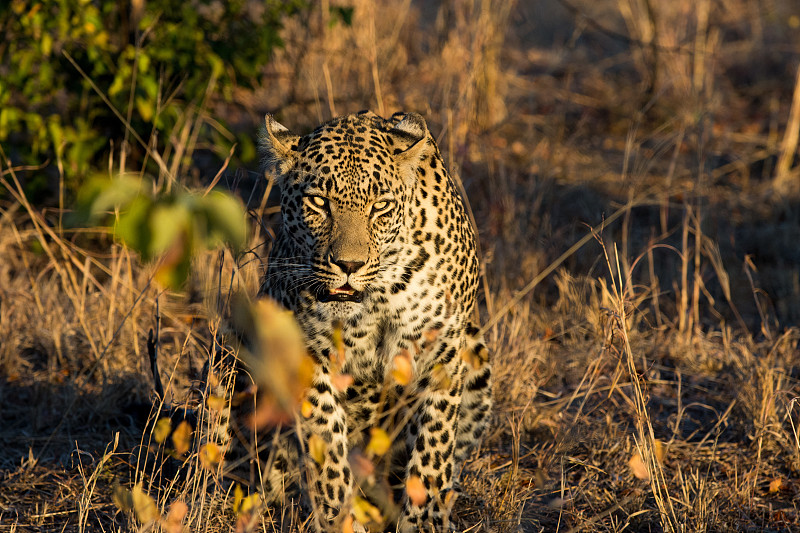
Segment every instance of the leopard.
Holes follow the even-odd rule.
[[[464,201],[421,114],[400,111],[387,120],[368,110],[332,119],[305,135],[295,134],[267,113],[259,144],[265,175],[274,180],[280,192],[280,223],[275,233],[259,295],[269,297],[294,314],[313,362],[313,377],[304,397],[309,411],[298,417],[301,428],[299,449],[304,456],[304,486],[313,507],[313,522],[317,532],[341,531],[348,514],[354,531],[375,531],[382,527],[405,533],[449,531],[451,511],[463,465],[478,446],[490,422],[492,402],[491,360],[478,323],[476,305],[480,276],[476,234]],[[392,479],[398,502],[393,524],[370,525],[352,511],[354,499],[367,493],[355,475],[352,451],[363,450],[370,438],[370,428],[381,426],[391,414],[401,429],[392,435]],[[412,369],[406,383],[397,382],[398,356]],[[324,441],[324,456],[312,460],[312,438]]]

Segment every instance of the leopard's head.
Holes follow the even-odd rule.
[[[295,135],[268,115],[260,144],[266,168],[276,177],[281,193],[282,231],[292,244],[292,257],[270,258],[284,263],[276,268],[295,268],[305,273],[299,282],[320,301],[360,302],[365,293],[381,281],[381,270],[388,262],[397,260],[403,249],[411,223],[411,198],[418,179],[417,172],[420,162],[431,156],[436,147],[421,116],[413,113],[396,116],[389,122],[369,112],[337,118],[305,136]]]

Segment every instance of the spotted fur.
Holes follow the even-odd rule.
[[[357,482],[348,459],[350,451],[368,442],[368,429],[386,422],[389,411],[404,424],[393,457],[399,465],[395,488],[404,499],[397,526],[399,531],[448,531],[450,495],[463,462],[484,431],[491,407],[490,364],[476,327],[471,323],[479,281],[475,236],[464,207],[423,118],[415,113],[397,113],[388,121],[368,111],[334,119],[305,136],[294,135],[268,115],[261,145],[267,168],[273,172],[280,187],[282,219],[261,291],[294,312],[316,364],[312,385],[305,396],[314,410],[303,422],[302,438],[318,435],[324,439],[327,452],[322,463],[305,460],[305,485],[314,505],[316,531],[336,531],[351,505]],[[414,380],[407,386],[391,385],[391,394],[382,393],[391,380],[396,355],[410,356]],[[404,482],[411,476],[420,477],[426,492],[425,502],[417,506],[404,496]],[[353,377],[353,383],[343,391],[336,388],[333,376],[340,371]],[[346,360],[336,363],[340,347],[333,332],[340,332]],[[406,409],[392,411],[386,407],[401,403]]]

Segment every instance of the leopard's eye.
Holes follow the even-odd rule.
[[[327,210],[328,206],[328,201],[324,197],[315,195],[311,195],[306,198],[310,202],[311,206],[319,210]]]
[[[372,216],[378,216],[387,213],[390,209],[392,205],[392,202],[385,200],[375,202],[372,206]]]

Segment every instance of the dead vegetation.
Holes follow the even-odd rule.
[[[265,111],[276,112],[281,122],[301,131],[335,115],[368,107],[385,116],[402,109],[422,112],[468,195],[480,235],[485,273],[482,317],[496,363],[494,428],[466,470],[453,518],[462,531],[795,531],[800,529],[800,246],[800,173],[796,164],[800,108],[800,11],[794,2],[653,2],[646,0],[524,2],[480,0],[461,2],[355,2],[352,26],[330,23],[326,2],[306,20],[292,19],[284,30],[285,47],[266,68],[261,90],[237,93],[234,108],[218,105],[210,112],[234,116],[254,133]],[[232,486],[220,483],[217,470],[204,467],[195,446],[177,474],[146,453],[155,443],[151,422],[157,409],[147,355],[148,332],[158,324],[159,366],[168,404],[198,406],[197,381],[218,327],[212,312],[230,290],[254,289],[275,204],[260,201],[265,184],[242,195],[258,221],[249,253],[234,263],[224,251],[197,259],[193,285],[183,294],[164,293],[152,280],[152,270],[101,230],[65,230],[60,211],[28,205],[15,174],[4,161],[0,183],[9,194],[0,206],[0,531],[87,531],[149,530],[115,504],[115,495],[138,484],[156,501],[165,531],[225,531],[253,527],[267,531],[309,531],[292,502],[251,519]],[[235,188],[243,176],[228,169],[222,180]]]

